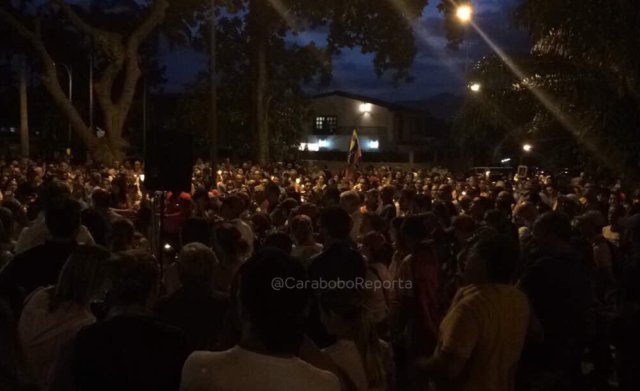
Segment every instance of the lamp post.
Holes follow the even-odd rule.
[[[217,88],[218,84],[216,62],[217,64],[217,48],[216,33],[217,29],[216,10],[216,0],[211,0],[210,7],[210,63],[211,103],[211,112],[210,135],[209,139],[210,147],[210,157],[212,169],[212,173],[216,172],[218,156],[218,122],[217,113],[218,105]]]
[[[462,25],[466,25],[471,23],[473,19],[473,6],[469,3],[465,3],[467,4],[462,4],[457,7],[455,15],[458,20]],[[465,46],[466,46],[466,54],[465,69],[465,73],[469,72],[470,55],[469,54],[470,46],[470,42],[467,42]]]
[[[70,104],[72,104],[73,98],[73,76],[71,68],[65,64],[61,63],[54,63],[54,66],[60,65],[66,70],[68,79],[68,99]],[[69,120],[68,125],[67,144],[68,152],[70,151],[71,137],[72,129],[71,122]]]

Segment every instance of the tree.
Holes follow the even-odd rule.
[[[540,59],[535,79],[529,81],[557,98],[557,104],[568,120],[563,127],[596,163],[603,164],[618,174],[639,178],[640,140],[637,130],[640,125],[640,52],[634,49],[640,45],[640,11],[636,0],[524,0],[516,19],[530,31],[534,44],[532,54]],[[548,113],[539,112],[540,124],[548,123]]]
[[[334,0],[316,1],[294,0],[286,2],[272,2],[265,0],[248,0],[247,30],[249,38],[249,60],[252,78],[252,106],[250,123],[255,136],[254,148],[256,160],[263,163],[268,161],[270,156],[269,143],[270,136],[268,115],[270,102],[268,98],[269,82],[271,75],[267,63],[270,57],[269,43],[274,35],[283,38],[293,29],[301,30],[307,27],[325,26],[328,30],[327,37],[327,49],[332,56],[338,54],[342,48],[360,47],[363,53],[374,53],[374,66],[376,73],[380,76],[386,72],[393,71],[394,81],[411,81],[409,69],[413,62],[416,52],[412,26],[427,5],[429,0]]]
[[[0,7],[0,20],[7,24],[16,35],[29,46],[31,55],[38,61],[40,68],[40,80],[57,107],[69,120],[73,129],[94,158],[102,163],[122,158],[126,143],[122,134],[136,91],[136,87],[141,75],[140,64],[140,50],[144,42],[163,20],[169,3],[165,0],[154,0],[139,23],[127,30],[115,32],[101,26],[90,24],[80,8],[74,7],[62,0],[50,0],[41,8],[26,7],[24,1],[20,2],[18,7],[12,7],[11,3]],[[96,99],[102,113],[102,123],[106,136],[100,139],[87,124],[80,113],[68,99],[58,79],[55,59],[48,48],[50,43],[43,31],[43,23],[51,20],[68,22],[67,26],[86,39],[77,41],[81,47],[92,41],[97,54],[100,74],[95,85]],[[61,25],[56,23],[55,28],[60,29]]]
[[[640,125],[640,53],[629,49],[640,44],[640,14],[633,0],[608,1],[602,0],[524,0],[515,17],[517,22],[529,29],[533,43],[531,55],[510,58],[523,73],[518,78],[498,59],[485,59],[477,64],[470,76],[474,81],[479,80],[483,86],[480,94],[471,96],[458,117],[455,127],[460,139],[468,145],[503,145],[500,141],[515,137],[519,140],[533,142],[545,164],[558,167],[578,164],[589,167],[605,167],[619,175],[639,177],[640,137],[637,132]],[[519,148],[518,143],[514,142],[512,148]],[[496,84],[495,80],[506,81]]]
[[[267,68],[270,75],[269,86],[265,97],[268,111],[266,116],[267,126],[274,130],[267,141],[271,157],[277,159],[283,158],[299,140],[299,133],[309,118],[309,99],[303,87],[313,82],[323,84],[330,78],[330,61],[327,51],[312,44],[302,46],[289,42],[279,35],[273,35],[269,43]],[[244,158],[249,158],[255,136],[249,124],[251,109],[247,102],[251,102],[253,80],[250,70],[248,33],[242,15],[220,17],[218,24],[217,39],[219,86],[220,101],[219,106],[219,117],[220,127],[225,130],[221,135],[221,144],[231,146],[235,154]],[[167,118],[172,127],[184,129],[203,141],[207,140],[202,126],[210,120],[209,87],[208,73],[201,74],[196,84],[187,89],[191,92],[178,103],[177,115],[173,115]],[[203,43],[203,47],[209,46]]]
[[[521,89],[518,84],[520,80],[513,74],[499,57],[491,56],[481,60],[475,65],[470,73],[469,78],[482,86],[479,92],[470,91],[462,108],[456,117],[453,126],[454,139],[460,149],[462,157],[470,160],[467,164],[479,164],[483,165],[497,162],[501,158],[505,156],[514,156],[518,145],[525,137],[530,123],[535,115],[535,103],[532,96]],[[518,56],[513,58],[524,70],[528,56]]]

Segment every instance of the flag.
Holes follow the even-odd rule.
[[[362,156],[361,149],[360,147],[356,130],[354,128],[352,135],[350,143],[348,158],[348,164],[353,165],[358,164]]]

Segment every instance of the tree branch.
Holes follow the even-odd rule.
[[[130,53],[133,49],[137,54],[137,50],[141,44],[156,27],[164,21],[166,10],[169,6],[168,0],[155,0],[152,5],[150,12],[146,19],[131,33],[127,40],[127,49]]]
[[[38,25],[34,33],[8,11],[0,7],[0,21],[4,21],[8,25],[24,40],[31,46],[42,65],[43,69],[41,77],[43,84],[51,96],[54,102],[67,117],[78,134],[90,149],[95,143],[95,139],[89,131],[83,119],[69,100],[67,95],[63,91],[58,79],[55,63],[47,50],[39,33],[40,29]]]
[[[127,40],[126,47],[126,57],[125,78],[122,93],[117,104],[120,108],[128,110],[132,103],[136,90],[137,83],[140,77],[141,73],[139,65],[139,57],[138,52],[140,46],[156,27],[163,22],[169,4],[167,0],[157,0],[152,4],[150,12],[146,19],[133,31]]]
[[[121,34],[116,33],[98,28],[90,25],[83,20],[68,3],[63,0],[49,0],[57,5],[65,16],[75,28],[89,36],[93,39],[96,44],[108,57],[117,58],[119,52],[122,52],[123,43],[122,42],[123,38]]]
[[[55,66],[53,60],[46,49],[42,40],[39,35],[32,31],[28,28],[14,16],[9,12],[2,8],[0,8],[0,20],[4,21],[15,32],[23,39],[30,44],[32,48],[36,53],[45,68],[46,71],[53,70],[55,71]]]

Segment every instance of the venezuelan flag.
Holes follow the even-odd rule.
[[[350,143],[348,158],[348,165],[357,165],[360,160],[362,156],[361,149],[360,147],[356,130],[354,128],[352,135]]]

